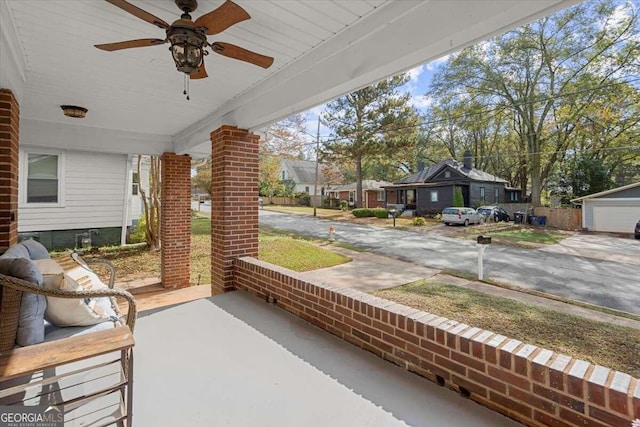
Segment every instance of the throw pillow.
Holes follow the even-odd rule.
[[[28,239],[21,242],[24,247],[25,247],[29,253],[29,257],[33,260],[46,259],[50,258],[49,252],[44,245],[37,241],[33,239]]]
[[[112,313],[103,309],[102,305],[98,303],[98,298],[81,298],[75,299],[47,297],[47,308],[45,312],[45,319],[49,322],[57,326],[87,326],[92,325],[106,321],[112,320]],[[81,285],[68,275],[65,274],[58,288],[50,288],[67,291],[76,292],[85,290]]]
[[[26,346],[40,343],[44,341],[44,324],[43,320],[46,304],[45,296],[31,293],[23,293],[21,302],[17,333],[16,339],[16,343],[21,346]],[[4,255],[0,261],[0,273],[16,277],[28,281],[36,285],[42,286],[42,277],[39,270],[32,261],[26,258],[5,258]]]
[[[57,262],[52,259],[38,259],[33,261],[40,271],[42,275],[43,279],[43,286],[48,289],[59,289],[61,285],[60,283],[63,279],[63,269]]]

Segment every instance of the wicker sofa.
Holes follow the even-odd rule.
[[[48,405],[64,409],[65,425],[106,425],[125,421],[131,426],[133,331],[137,314],[135,299],[126,291],[114,289],[115,269],[106,261],[111,273],[108,285],[104,284],[77,253],[69,253],[52,260],[45,247],[35,240],[28,240],[12,246],[0,256],[0,405],[15,405],[19,406]],[[97,301],[110,306],[113,312],[109,317],[89,325],[61,327],[45,321],[45,311],[52,302],[89,304]],[[57,264],[63,270],[65,278],[74,275],[84,286],[73,291],[46,288],[43,284],[45,278],[40,270],[41,262]],[[115,298],[127,300],[128,308],[126,316],[121,315]],[[93,262],[106,263],[101,260],[89,260]]]

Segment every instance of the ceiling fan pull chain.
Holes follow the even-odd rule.
[[[184,87],[183,94],[186,95],[186,99],[189,100],[190,100],[190,96],[189,79],[189,75],[185,74],[184,75]]]

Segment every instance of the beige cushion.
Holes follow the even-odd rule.
[[[59,289],[61,285],[63,278],[63,269],[57,262],[52,259],[45,258],[32,261],[38,268],[42,274],[43,278],[43,286],[48,289]]]
[[[99,304],[98,298],[84,299],[82,298],[74,299],[47,297],[47,306],[44,317],[49,322],[57,326],[85,326],[97,324],[112,319],[113,312],[106,311],[102,304]],[[69,291],[81,291],[86,290],[78,282],[66,274],[63,274],[63,279],[53,287],[47,288]],[[51,285],[53,281],[49,283]]]

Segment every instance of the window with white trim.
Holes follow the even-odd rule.
[[[499,190],[498,188],[494,188],[494,199],[495,203],[499,203]]]
[[[140,185],[139,174],[136,172],[133,173],[132,182],[132,195],[138,195],[139,193],[139,183]]]
[[[438,191],[436,190],[431,190],[430,193],[431,202],[438,202]]]
[[[385,201],[385,191],[383,190],[377,192],[377,201]]]
[[[24,150],[22,158],[22,167],[24,171],[23,179],[23,183],[25,190],[21,198],[22,204],[27,205],[40,205],[59,206],[63,204],[63,170],[64,160],[62,152],[42,149],[35,149],[31,150]]]

